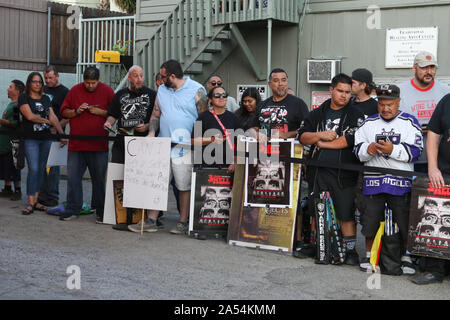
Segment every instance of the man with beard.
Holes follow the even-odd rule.
[[[255,112],[254,121],[252,126],[256,131],[263,130],[269,139],[272,137],[277,138],[277,134],[280,139],[294,138],[300,125],[309,112],[308,108],[303,100],[288,93],[288,78],[287,73],[282,69],[276,68],[271,71],[268,84],[272,91],[273,95],[261,103]]]
[[[67,204],[65,213],[60,216],[60,220],[68,221],[78,217],[83,203],[82,177],[88,167],[92,183],[92,196],[91,207],[96,210],[97,222],[103,222],[103,217],[105,194],[105,181],[108,159],[108,140],[85,140],[69,139],[67,167]],[[100,81],[100,71],[95,67],[87,67],[83,74],[83,81],[72,88],[67,95],[61,107],[61,116],[70,120],[70,135],[95,136],[105,137],[109,134],[104,129],[104,124],[108,109],[114,96],[114,91],[107,85]]]
[[[153,109],[156,96],[156,92],[153,90],[144,86],[144,76],[143,69],[136,65],[130,68],[128,75],[129,86],[118,91],[115,95],[108,111],[108,117],[103,126],[111,131],[114,124],[118,119],[117,132],[120,139],[115,141],[112,148],[112,155],[111,162],[123,164],[125,159],[124,139],[124,135],[145,136],[148,134],[149,122]]]
[[[200,114],[208,109],[206,92],[203,86],[197,82],[184,75],[181,64],[175,60],[168,60],[161,65],[160,72],[164,84],[160,85],[157,92],[157,96],[150,120],[148,137],[154,137],[159,130],[159,137],[170,137],[173,144],[187,145],[191,145],[191,135],[194,123]],[[192,155],[189,147],[177,146],[171,148],[171,155],[170,176],[175,178],[175,182],[179,191],[180,203],[180,219],[175,228],[169,231],[173,234],[182,234],[187,232],[190,202],[192,164]],[[150,210],[149,217],[145,222],[143,228],[147,232],[153,232],[157,231],[156,220],[160,211]],[[141,228],[141,223],[127,226],[129,230],[135,232],[140,232]]]
[[[450,92],[450,88],[448,85],[435,80],[436,72],[438,64],[434,55],[430,52],[422,51],[415,56],[413,68],[414,76],[411,80],[398,84],[401,94],[400,110],[413,115],[417,118],[422,126],[424,137],[424,146],[426,149],[426,138],[427,126],[436,106],[443,96]],[[414,165],[414,171],[427,172],[427,159],[425,151]]]

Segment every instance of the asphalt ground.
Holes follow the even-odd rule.
[[[110,300],[224,300],[379,300],[405,299],[422,300],[441,300],[450,298],[450,284],[448,276],[441,284],[418,286],[410,282],[407,276],[395,276],[379,275],[375,278],[353,266],[316,265],[312,259],[298,259],[284,254],[228,245],[223,239],[197,240],[184,235],[172,235],[167,231],[177,223],[178,216],[172,192],[170,192],[169,207],[163,219],[165,229],[142,235],[130,232],[113,230],[111,225],[96,224],[94,215],[83,216],[73,221],[61,221],[56,217],[37,211],[29,216],[22,215],[20,209],[26,204],[25,200],[13,202],[7,199],[0,199],[0,300]],[[84,180],[84,200],[89,201],[91,188],[89,180]],[[358,253],[363,254],[363,238],[358,234]],[[61,180],[61,199],[65,199],[66,180]],[[74,275],[79,275],[79,290],[75,279]],[[22,183],[25,191],[25,178]]]

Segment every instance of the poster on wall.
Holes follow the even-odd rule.
[[[386,47],[385,68],[412,68],[414,60],[414,58],[419,51],[426,51],[431,52],[437,59],[438,37],[438,27],[420,27],[416,28],[392,28],[386,30]]]
[[[257,89],[261,97],[261,101],[263,101],[267,99],[268,98],[267,89],[267,85],[260,85],[246,84],[242,84],[237,86],[237,92],[236,101],[239,103],[241,101],[242,95],[247,88],[253,87]]]
[[[192,176],[191,191],[191,200],[189,226],[189,235],[198,235],[216,237],[220,236],[225,237],[227,233],[229,222],[229,218],[232,195],[232,178],[231,174],[227,173],[227,169],[203,168],[196,168],[193,172]]]
[[[331,98],[331,92],[327,91],[321,92],[317,91],[313,91],[312,94],[311,106],[311,110],[313,110],[317,108],[323,103],[327,100]]]
[[[239,180],[245,178],[245,169],[244,165],[237,165],[234,178],[235,183],[233,187],[233,201],[230,216],[230,226],[228,232],[228,243],[232,245],[256,248],[292,253],[293,249],[293,241],[295,232],[296,214],[300,188],[301,164],[294,164],[292,169],[293,173],[292,190],[291,196],[293,204],[291,208],[270,206],[264,207],[244,206],[244,195],[247,185],[239,184]],[[292,143],[294,146],[294,158],[302,158],[302,146],[298,143]]]
[[[408,237],[408,250],[414,255],[425,256],[443,259],[450,259],[450,179],[445,179],[445,186],[439,189],[432,186],[429,179],[424,177],[419,177],[414,180],[412,189]]]
[[[272,139],[266,144],[259,144],[253,139],[248,139],[246,146],[247,152],[258,149],[259,156],[257,160],[246,159],[246,170],[245,183],[247,187],[245,195],[244,206],[261,207],[272,206],[270,207],[288,208],[292,208],[293,174],[293,164],[279,161],[279,157],[292,157],[294,154],[294,144],[290,141],[279,139]]]

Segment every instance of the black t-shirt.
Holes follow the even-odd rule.
[[[367,117],[378,113],[378,104],[377,100],[371,98],[363,102],[357,102],[356,99],[352,99],[352,105],[361,112]]]
[[[242,112],[241,108],[240,110],[239,108],[235,113],[238,117],[242,124],[244,130],[247,130],[253,127],[255,113],[251,114]]]
[[[27,104],[30,106],[31,112],[44,119],[49,119],[49,116],[51,105],[50,97],[45,94],[42,95],[41,99],[36,100],[32,98],[25,94],[21,94],[18,99],[19,110],[21,105]],[[49,134],[51,125],[44,123],[35,123],[28,120],[22,115],[22,122],[21,126],[22,132],[26,135],[31,136],[38,136],[44,134]]]
[[[65,98],[69,91],[69,89],[63,85],[60,84],[59,86],[55,87],[51,87],[45,86],[44,89],[45,92],[49,97],[51,101],[51,106],[55,114],[58,118],[59,119],[61,119],[60,112],[60,108]]]
[[[334,110],[328,107],[325,111],[326,121],[325,127],[326,131],[331,130],[338,132],[338,130],[343,112],[342,108],[341,110]],[[339,163],[339,156],[340,150],[330,149],[322,149],[320,154],[318,160],[331,162],[335,163]],[[327,170],[333,173],[337,173],[337,169],[327,168]]]
[[[108,116],[111,116],[118,120],[118,129],[122,128],[129,131],[141,124],[148,123],[152,113],[156,96],[156,92],[149,88],[143,87],[138,94],[125,88],[116,93],[108,110]],[[147,135],[147,132],[134,132],[134,135],[141,136]],[[124,133],[119,130],[119,134]]]
[[[258,127],[266,130],[269,137],[271,136],[271,130],[277,129],[281,132],[288,132],[297,130],[306,116],[308,115],[309,111],[307,106],[303,100],[297,97],[288,94],[283,100],[276,102],[271,97],[262,102],[255,112],[253,127]]]
[[[437,134],[442,135],[439,145],[438,154],[438,167],[443,174],[450,174],[450,132],[450,94],[447,94],[440,100],[436,107],[428,124],[428,130],[429,130]]]
[[[226,134],[210,110],[200,114],[194,126],[192,137],[195,138],[196,133],[195,127],[201,124],[202,131],[201,132],[203,137],[206,138],[219,134]],[[219,119],[227,130],[227,133],[230,134],[230,141],[234,147],[235,142],[233,138],[235,136],[234,132],[239,129],[243,129],[242,123],[236,114],[225,110],[225,113],[217,115]],[[211,149],[211,145],[202,147],[203,154],[202,161],[203,165],[212,166],[224,166],[233,162],[233,157],[232,157],[234,150],[230,150],[229,144],[225,138],[222,145],[223,159],[221,164],[216,161],[212,163],[205,162],[205,154],[214,158],[215,156],[215,152],[212,148],[210,152],[204,152],[206,148]],[[229,155],[228,160],[226,156],[227,152]]]

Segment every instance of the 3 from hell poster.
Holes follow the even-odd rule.
[[[191,199],[190,222],[189,233],[196,233],[204,235],[226,235],[228,228],[229,214],[231,205],[232,189],[232,176],[228,174],[226,169],[203,168],[201,169],[195,169],[192,176],[192,184],[191,188],[195,191],[191,195]]]
[[[301,164],[294,164],[292,170],[293,179],[291,185],[293,190],[290,193],[292,204],[292,208],[269,205],[268,207],[260,207],[244,205],[244,200],[245,188],[249,185],[245,185],[239,189],[239,180],[244,178],[245,172],[244,168],[238,167],[243,165],[238,165],[236,169],[234,179],[235,183],[233,189],[233,204],[230,219],[230,225],[228,233],[228,241],[230,245],[250,247],[257,247],[264,249],[291,253],[293,249],[293,241],[298,200],[300,187]],[[300,144],[292,142],[287,143],[295,145],[295,152],[294,157],[300,158],[302,153],[302,148]]]
[[[293,164],[277,160],[282,157],[293,157],[293,143],[283,140],[277,140],[273,139],[267,144],[259,144],[255,141],[247,141],[247,151],[249,154],[258,152],[258,160],[249,158],[246,159],[246,189],[244,205],[254,207],[265,207],[269,205],[273,207],[288,208],[292,208],[292,196]]]
[[[439,189],[432,186],[429,179],[421,177],[414,180],[413,185],[411,201],[408,240],[408,249],[412,254],[437,258],[446,259],[450,259],[450,179],[445,179],[445,186]]]

